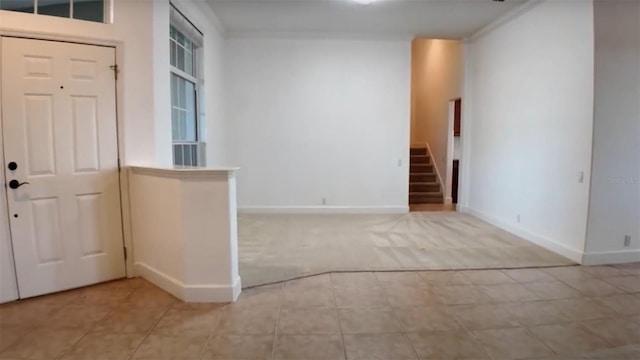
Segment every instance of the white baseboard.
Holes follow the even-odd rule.
[[[616,264],[635,262],[640,262],[640,249],[634,249],[630,250],[609,251],[603,252],[596,252],[584,253],[582,265],[593,265]]]
[[[188,285],[146,264],[139,262],[135,262],[135,268],[136,274],[185,302],[213,303],[232,302],[237,300],[241,291],[241,280],[238,276],[232,285],[216,285],[208,284]]]
[[[275,206],[271,207],[265,206],[246,206],[238,208],[238,213],[245,214],[405,214],[409,212],[409,206],[384,206],[370,207],[348,206]]]
[[[447,204],[448,205],[453,203],[453,198],[449,196],[444,198],[444,204]]]
[[[582,263],[583,259],[583,252],[559,243],[556,241],[537,234],[532,233],[528,231],[508,223],[500,219],[483,213],[465,206],[459,206],[458,208],[460,212],[467,213],[482,220],[500,228],[533,243],[538,245],[578,263]]]

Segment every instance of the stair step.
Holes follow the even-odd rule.
[[[436,180],[436,175],[432,173],[431,174],[425,173],[410,173],[410,175],[409,179],[410,183],[418,183],[431,182],[435,182]]]
[[[443,203],[443,193],[439,192],[409,192],[409,204],[418,204],[439,203]]]
[[[444,203],[443,199],[429,198],[425,199],[421,198],[419,199],[411,198],[409,199],[409,203],[410,205],[423,204],[442,204]]]
[[[439,192],[440,190],[440,184],[436,182],[419,182],[415,183],[410,183],[409,186],[409,191],[410,193],[431,192]]]
[[[413,155],[427,155],[427,149],[425,148],[410,148],[410,154]]]
[[[440,191],[437,191],[433,192],[409,192],[409,196],[442,196],[442,194]]]
[[[433,165],[429,164],[410,164],[410,172],[413,173],[433,173],[434,170]]]
[[[410,158],[410,164],[430,164],[430,157],[427,155],[411,155]]]

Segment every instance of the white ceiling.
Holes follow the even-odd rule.
[[[220,21],[231,35],[235,33],[293,33],[354,35],[377,36],[422,36],[427,37],[460,39],[473,33],[497,18],[524,3],[527,0],[505,0],[505,2],[495,2],[491,0],[376,0],[370,5],[360,5],[351,0],[206,0],[213,9]]]

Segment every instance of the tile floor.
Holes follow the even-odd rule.
[[[448,359],[640,359],[640,263],[619,266],[546,268],[507,270],[339,273],[321,275],[245,290],[236,304],[185,304],[141,279],[124,280],[13,303],[0,306],[0,359],[186,359],[253,360],[280,359],[309,360],[360,359],[365,360]]]

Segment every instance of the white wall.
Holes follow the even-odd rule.
[[[133,230],[137,240],[134,247],[136,273],[184,301],[197,302],[222,302],[235,301],[240,293],[241,285],[238,269],[236,205],[234,169],[204,170],[181,170],[133,167],[131,171]]]
[[[154,1],[152,11],[152,25],[151,32],[152,50],[151,54],[152,58],[149,64],[152,70],[153,88],[153,114],[155,122],[154,127],[155,151],[156,165],[165,166],[169,166],[173,165],[172,138],[171,105],[170,82],[170,52],[169,39],[166,29],[170,29],[170,5],[168,1]]]
[[[584,251],[590,174],[593,113],[593,6],[591,1],[541,1],[525,12],[497,27],[477,35],[468,46],[470,53],[467,101],[463,101],[465,121],[462,131],[466,135],[463,166],[469,166],[461,182],[469,185],[468,195],[463,191],[462,208],[491,222],[579,261]],[[580,172],[584,172],[584,182],[578,182]]]
[[[184,250],[181,242],[183,229],[181,221],[175,221],[182,217],[181,198],[181,184],[179,178],[149,176],[145,175],[135,175],[131,170],[130,175],[132,227],[135,236],[141,240],[134,242],[135,263],[137,267],[141,263],[148,267],[152,267],[155,271],[170,277],[184,283]]]
[[[640,2],[615,0],[599,1],[594,2],[595,36],[595,106],[593,163],[585,263],[598,263],[640,261]],[[631,235],[631,247],[624,247],[624,234]]]
[[[239,167],[238,186],[239,207],[267,209],[322,207],[322,197],[326,198],[327,207],[344,207],[354,211],[406,211],[408,200],[408,167],[410,112],[410,41],[290,39],[238,39],[227,39],[226,57],[227,69],[226,81],[229,161]]]

